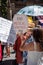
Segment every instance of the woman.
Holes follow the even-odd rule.
[[[17,34],[17,38],[15,42],[13,50],[14,49],[16,53],[16,59],[17,65],[23,65],[22,61],[23,61],[22,51],[20,51],[20,48],[19,50],[21,43],[21,35],[19,34]]]
[[[37,29],[33,31],[33,38],[34,42],[32,42],[26,45],[25,42],[20,48],[20,50],[23,51],[27,51],[28,52],[27,59],[27,65],[37,65],[39,58],[42,56],[43,52],[43,46],[42,48],[43,44],[43,43],[40,42],[41,36],[41,31],[38,29]]]

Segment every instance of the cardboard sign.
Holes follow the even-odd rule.
[[[15,38],[16,36],[15,37],[15,32],[12,27],[12,21],[5,19],[1,17],[0,18],[0,40],[3,42],[14,43]]]
[[[1,17],[0,18],[0,39],[2,42],[6,42],[8,38],[9,34],[11,28],[12,22],[8,20]]]
[[[7,41],[9,43],[14,44],[16,39],[16,33],[14,29],[13,24],[12,24],[9,35]]]
[[[28,20],[27,16],[22,14],[20,15],[16,14],[13,18],[13,20],[14,30],[17,32],[15,33],[20,32],[25,33],[28,27]]]

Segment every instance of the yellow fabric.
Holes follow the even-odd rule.
[[[28,15],[28,23],[33,23],[32,17],[29,17]]]
[[[33,20],[31,16],[28,16],[28,25],[29,23],[28,27],[30,28],[34,28],[35,26],[35,22],[34,24]]]

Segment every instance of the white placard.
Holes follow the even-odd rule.
[[[25,33],[28,27],[28,20],[27,16],[22,14],[20,15],[16,14],[15,16],[14,14],[13,21],[14,29],[16,32],[20,32]]]
[[[7,40],[7,44],[8,43],[14,44],[16,39],[16,35],[13,24],[12,24],[9,35]]]
[[[6,42],[8,38],[10,31],[12,23],[12,21],[5,19],[1,17],[0,18],[0,39],[2,42]]]

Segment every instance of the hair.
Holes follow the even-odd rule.
[[[27,32],[26,31],[23,35],[25,36]]]
[[[34,29],[33,32],[33,36],[36,42],[37,44],[37,42],[40,43],[40,44],[43,48],[43,42],[42,37],[42,33],[40,29]],[[40,40],[41,40],[41,41],[40,42]]]
[[[33,30],[33,28],[29,28],[26,30],[28,30],[32,32]]]
[[[1,40],[0,42],[1,44]]]

